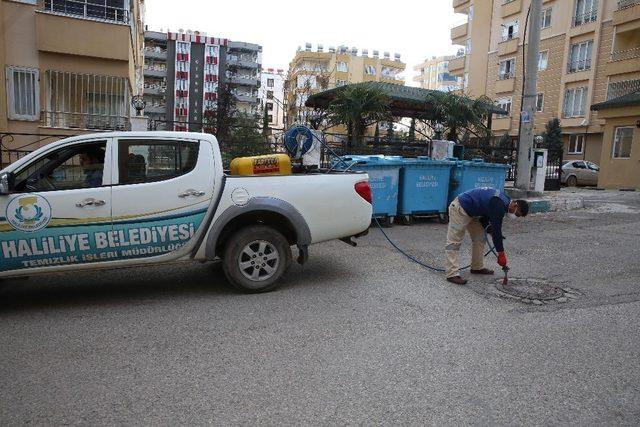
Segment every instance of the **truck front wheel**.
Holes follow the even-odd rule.
[[[277,286],[277,282],[291,265],[292,259],[290,246],[286,238],[280,232],[270,227],[257,225],[243,228],[234,234],[229,240],[224,250],[223,263],[223,269],[226,276],[233,286],[242,291],[254,293],[273,290]]]

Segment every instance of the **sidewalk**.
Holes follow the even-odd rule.
[[[534,192],[526,192],[521,190],[517,190],[513,188],[505,188],[506,194],[513,198],[521,198],[527,200],[530,206],[529,214],[573,210],[584,208],[584,197],[581,193],[585,190],[564,188],[559,191],[551,191],[545,192],[541,195]]]

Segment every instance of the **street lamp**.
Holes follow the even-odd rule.
[[[146,104],[146,102],[142,96],[143,95],[134,95],[131,100],[131,104],[136,111],[136,116],[141,116],[141,111],[145,108]]]
[[[544,139],[541,135],[537,135],[534,139],[535,139],[536,145],[539,149],[540,148],[542,144]]]
[[[444,131],[444,126],[442,123],[438,122],[437,122],[434,127],[435,133],[435,138],[436,140],[440,140],[442,136],[442,132]]]

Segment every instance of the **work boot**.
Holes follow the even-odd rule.
[[[459,285],[465,285],[467,282],[467,280],[459,276],[455,276],[453,277],[448,277],[446,280],[452,283]]]
[[[494,271],[487,268],[483,268],[478,270],[471,269],[470,271],[472,274],[485,275],[493,275],[494,273]]]

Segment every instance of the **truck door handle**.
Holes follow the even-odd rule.
[[[91,198],[76,203],[76,207],[81,208],[83,208],[89,206],[96,206],[96,207],[105,205],[107,203],[103,200],[98,200]]]
[[[178,194],[178,197],[183,198],[190,197],[188,196],[200,197],[204,196],[206,193],[203,191],[199,191],[191,189],[189,189],[182,193]]]

